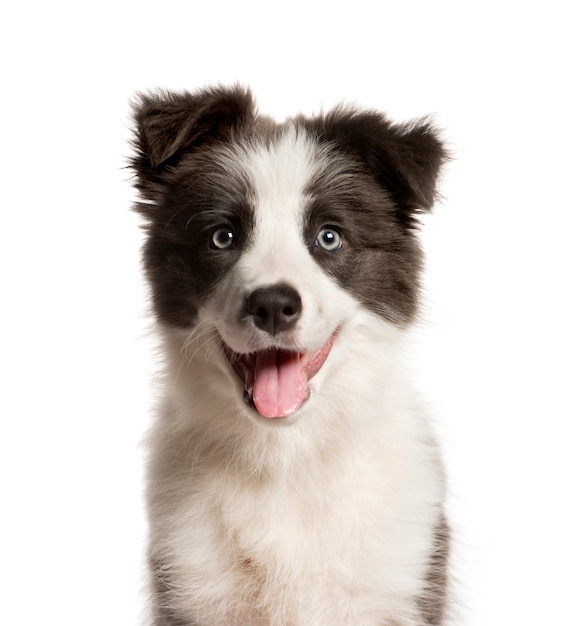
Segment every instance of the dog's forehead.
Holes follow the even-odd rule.
[[[250,143],[244,147],[242,158],[242,167],[246,169],[248,175],[254,183],[255,188],[260,195],[280,194],[285,193],[300,194],[314,175],[318,173],[322,166],[323,153],[321,145],[303,131],[292,126],[273,139],[263,143]]]
[[[256,230],[263,230],[267,222],[281,221],[289,225],[292,220],[298,228],[302,227],[307,198],[310,186],[315,179],[322,175],[330,158],[325,148],[303,130],[292,126],[283,129],[278,135],[262,140],[248,140],[231,147],[227,156],[231,159],[233,167],[247,183],[251,196],[250,200],[255,216]]]

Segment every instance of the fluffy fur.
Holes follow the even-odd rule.
[[[311,118],[299,116],[279,125],[257,113],[250,92],[239,88],[210,88],[196,93],[157,93],[140,96],[135,106],[136,125],[134,167],[147,234],[144,261],[165,356],[163,404],[151,433],[147,499],[150,524],[149,560],[153,583],[154,626],[328,626],[332,625],[421,626],[443,624],[448,534],[443,512],[444,486],[438,452],[419,402],[407,379],[402,358],[405,336],[417,312],[421,255],[416,236],[417,214],[433,206],[437,175],[446,153],[428,121],[396,126],[379,113],[343,108]]]

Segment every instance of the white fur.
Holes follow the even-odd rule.
[[[428,428],[403,367],[404,332],[368,311],[321,269],[306,249],[301,233],[305,184],[324,159],[307,137],[290,132],[276,145],[260,148],[243,145],[231,163],[254,183],[256,225],[252,243],[200,311],[198,324],[187,332],[162,328],[167,360],[165,375],[167,394],[160,417],[152,433],[149,502],[152,523],[151,552],[156,559],[165,556],[169,566],[170,598],[179,616],[191,617],[201,626],[329,626],[333,625],[416,626],[422,624],[411,602],[422,590],[443,494],[443,478]],[[274,343],[285,349],[318,350],[338,327],[340,331],[326,363],[310,383],[312,397],[293,417],[271,420],[258,416],[242,400],[243,384],[233,372],[220,346],[221,337],[234,351],[248,352],[267,347],[268,340],[252,324],[243,325],[237,311],[246,290],[279,282],[287,282],[301,294],[303,314],[293,334]]]

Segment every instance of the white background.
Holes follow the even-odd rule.
[[[559,1],[389,2],[118,2],[31,2],[7,3],[1,14],[1,254],[0,539],[0,623],[8,625],[138,626],[143,605],[141,566],[145,533],[142,497],[143,454],[140,444],[150,416],[152,357],[147,333],[146,298],[138,266],[141,236],[129,207],[134,195],[128,184],[129,99],[135,91],[159,86],[190,89],[210,83],[239,81],[253,87],[261,110],[281,119],[299,111],[310,113],[344,100],[382,109],[398,120],[434,113],[456,159],[446,169],[442,187],[445,198],[424,226],[429,265],[426,282],[428,303],[416,362],[422,385],[435,407],[448,465],[456,546],[454,573],[459,583],[460,624],[471,626],[567,625],[568,543],[566,432],[567,279],[567,70],[566,21]]]

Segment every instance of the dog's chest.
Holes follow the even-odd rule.
[[[177,583],[186,595],[184,604],[207,612],[212,623],[283,624],[377,623],[376,616],[391,604],[395,604],[415,589],[400,587],[400,582],[407,574],[407,565],[399,550],[396,555],[389,546],[400,545],[402,527],[388,514],[400,504],[392,483],[385,484],[366,466],[352,462],[334,467],[334,473],[323,480],[321,476],[305,477],[300,481],[243,482],[220,475],[202,478],[193,498],[186,499],[186,523],[178,527],[172,552],[177,555]],[[385,600],[381,599],[380,589],[384,590]],[[199,588],[192,584],[199,579]]]

